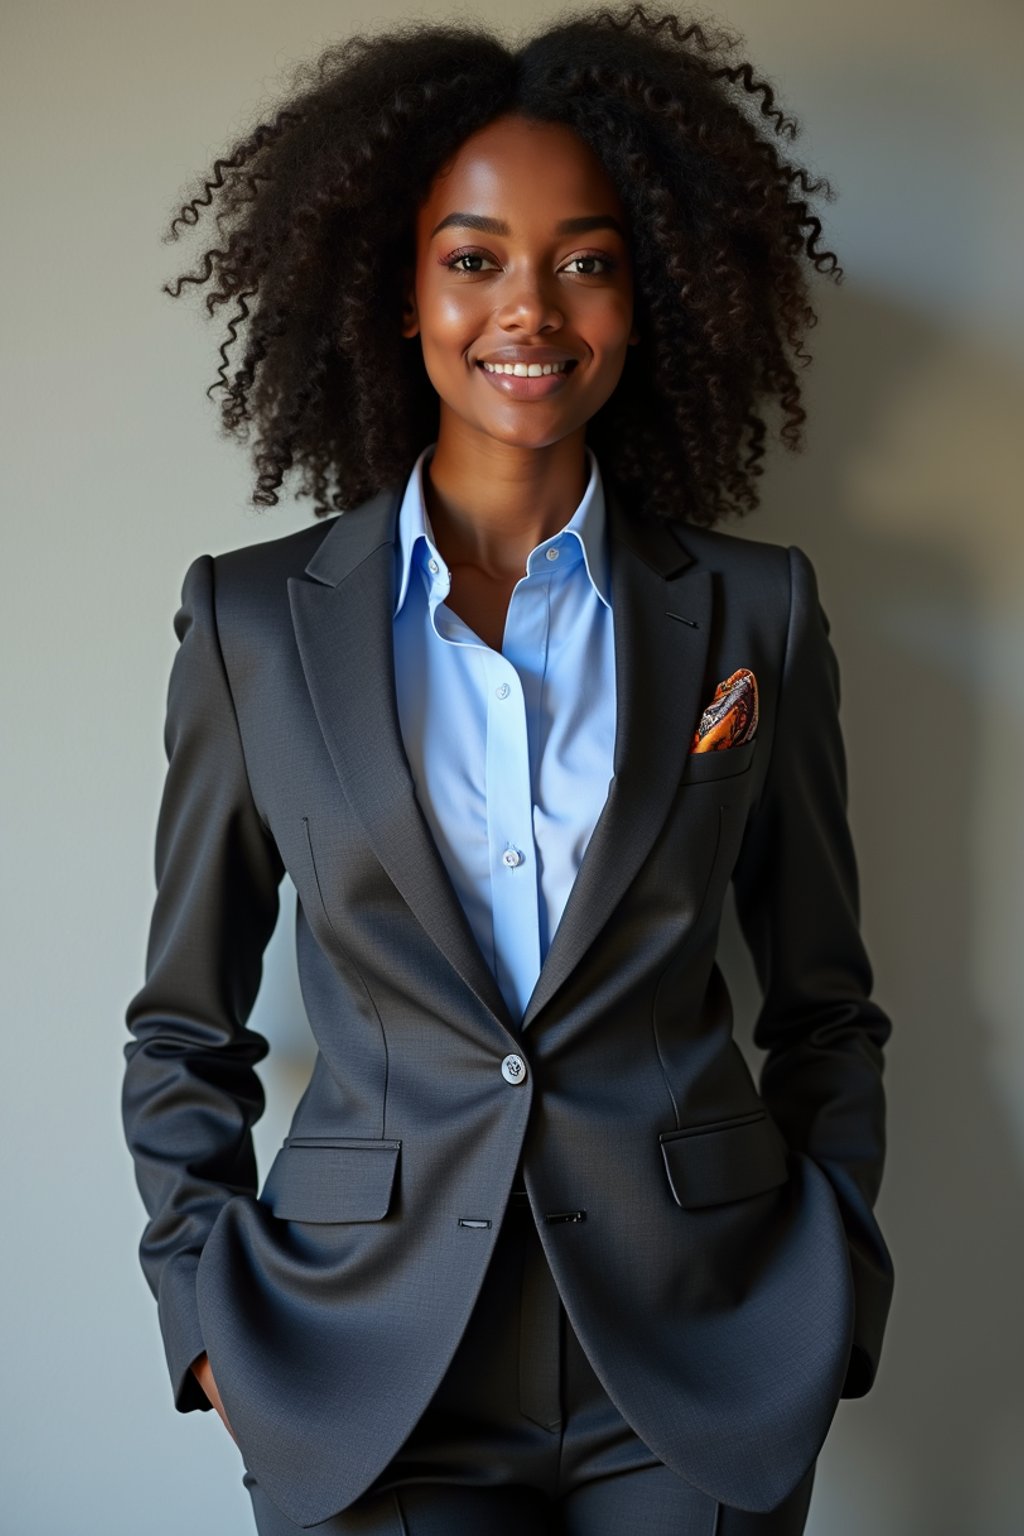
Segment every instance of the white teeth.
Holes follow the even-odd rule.
[[[492,364],[485,361],[482,365],[487,372],[513,375],[523,377],[536,377],[554,373],[560,373],[565,371],[567,364],[563,362],[554,364],[533,364],[527,365],[522,363],[512,364]]]

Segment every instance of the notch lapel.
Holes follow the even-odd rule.
[[[339,515],[304,569],[308,579],[289,577],[288,592],[296,639],[314,710],[343,790],[365,830],[378,859],[415,916],[476,997],[512,1033],[515,1028],[495,977],[484,959],[418,801],[401,733],[394,673],[394,542],[402,491],[388,488],[350,512]]]
[[[643,863],[665,821],[685,765],[686,754],[701,711],[701,690],[710,638],[712,587],[710,571],[694,559],[667,524],[630,520],[606,480],[616,679],[616,732],[612,781],[523,1017],[521,1030],[529,1028],[585,955]]]
[[[479,946],[420,807],[401,735],[394,675],[394,545],[402,488],[387,488],[354,510],[338,515],[305,568],[304,577],[289,577],[288,592],[297,644],[312,703],[338,778],[382,865],[422,926],[477,998],[513,1036],[531,1026],[587,952],[649,853],[676,791],[699,715],[712,612],[712,578],[667,524],[631,521],[606,481],[617,700],[613,779],[521,1023],[514,1020]]]

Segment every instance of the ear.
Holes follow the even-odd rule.
[[[418,313],[415,295],[414,275],[412,268],[403,268],[403,285],[401,331],[402,337],[411,338],[417,335],[419,331]]]

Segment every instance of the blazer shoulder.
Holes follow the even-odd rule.
[[[319,520],[314,524],[279,537],[243,546],[215,557],[215,578],[220,578],[222,588],[247,595],[286,594],[288,578],[307,576],[334,584],[379,545],[393,537],[393,527],[401,486],[386,486],[355,507]]]
[[[283,584],[289,576],[300,575],[320,544],[334,526],[340,514],[335,514],[316,523],[270,539],[254,542],[213,555],[215,574],[219,586],[244,587],[261,586],[265,583]]]
[[[302,575],[305,567],[336,521],[335,515],[308,527],[211,555],[212,600],[216,623],[226,658],[234,654],[240,641],[256,643],[261,651],[277,636],[290,630],[288,583],[289,577]]]
[[[743,535],[721,528],[707,528],[687,523],[674,525],[677,538],[694,558],[709,569],[725,587],[738,595],[747,593],[773,596],[784,612],[788,611],[791,585],[791,546]]]

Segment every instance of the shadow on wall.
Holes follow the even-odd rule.
[[[1024,529],[1019,514],[1024,468],[1024,380],[1011,366],[881,302],[832,288],[815,298],[823,323],[808,341],[815,358],[807,388],[811,451],[805,459],[774,454],[764,512],[730,530],[805,547],[814,562],[841,669],[841,711],[849,765],[850,813],[860,866],[864,934],[875,971],[875,995],[895,1021],[887,1059],[889,1153],[877,1214],[895,1258],[896,1285],[883,1358],[869,1405],[843,1401],[822,1457],[806,1536],[965,1536],[1004,1536],[1023,1521],[1024,1335],[1019,1325],[1019,1297],[1024,1289],[1024,1036],[1018,1028],[1024,971],[1018,914],[1024,909],[1024,842],[1019,787],[1024,777]],[[749,1039],[759,997],[732,906],[728,908],[722,961],[735,997],[738,1036],[756,1075],[762,1058]]]

